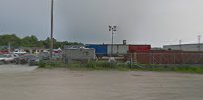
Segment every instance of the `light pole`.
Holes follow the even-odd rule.
[[[111,51],[110,57],[114,56],[113,55],[113,36],[114,32],[118,31],[117,30],[117,26],[113,26],[109,25],[109,31],[113,32],[112,33],[112,38]]]
[[[51,28],[50,41],[50,61],[52,59],[52,55],[53,47],[53,23],[54,25],[53,20],[54,15],[53,17],[54,11],[54,0],[51,0]]]

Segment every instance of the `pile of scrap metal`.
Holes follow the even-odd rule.
[[[96,58],[95,49],[90,48],[86,48],[82,46],[81,47],[79,46],[70,46],[69,49],[66,45],[66,49],[65,47],[63,53],[63,58],[65,63],[71,63],[75,61],[85,62],[93,60],[97,59]]]

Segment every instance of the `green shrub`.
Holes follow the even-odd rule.
[[[45,68],[46,67],[46,63],[45,62],[41,60],[42,61],[40,61],[38,66],[41,68]]]

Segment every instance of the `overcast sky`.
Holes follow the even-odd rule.
[[[59,40],[75,41],[85,43],[111,43],[111,34],[108,30],[108,25],[118,25],[118,30],[114,37],[116,43],[122,43],[122,40],[127,40],[127,43],[136,44],[152,44],[152,46],[161,46],[165,44],[177,44],[180,40],[184,41],[182,43],[197,43],[197,35],[203,35],[203,0],[55,0],[54,16],[55,16],[54,20],[55,24],[54,33],[54,37]],[[50,33],[50,0],[0,0],[0,34],[10,33],[14,33],[21,37],[32,34],[37,36],[41,39],[45,39]]]

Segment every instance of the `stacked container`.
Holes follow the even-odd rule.
[[[89,44],[85,46],[87,47],[85,48],[91,48],[95,49],[96,54],[98,57],[107,56],[107,45],[103,44]]]
[[[130,53],[141,52],[147,52],[151,50],[151,45],[129,45],[129,51]]]

